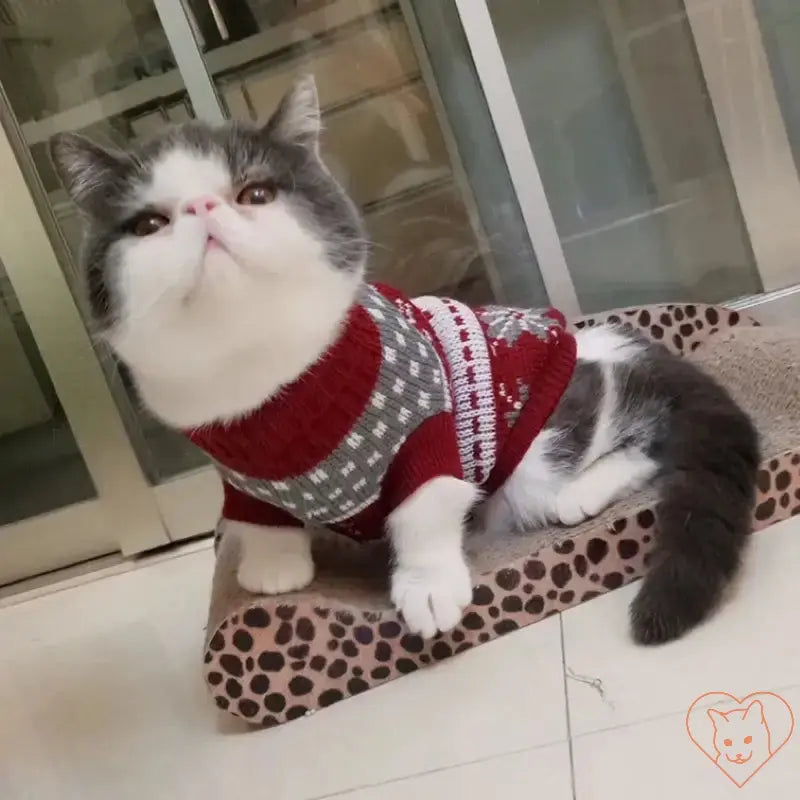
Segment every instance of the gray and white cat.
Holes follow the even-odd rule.
[[[247,415],[300,376],[330,348],[363,283],[367,251],[358,211],[319,159],[320,114],[313,79],[299,81],[263,126],[235,122],[213,127],[195,121],[167,131],[145,146],[124,152],[99,146],[76,134],[60,134],[52,140],[52,157],[67,190],[87,219],[83,265],[91,310],[98,328],[130,370],[145,406],[167,424],[184,430]],[[526,527],[548,523],[576,524],[648,482],[659,481],[658,538],[650,572],[632,606],[633,637],[646,644],[675,638],[709,615],[738,566],[748,532],[759,452],[754,427],[725,391],[689,363],[622,329],[602,325],[577,333],[578,362],[570,385],[553,415],[507,483],[485,502],[484,517],[491,528]],[[387,520],[395,555],[391,594],[411,629],[428,636],[456,625],[472,594],[462,546],[466,516],[480,498],[476,487],[451,478],[430,481],[401,504]],[[265,594],[300,589],[314,578],[308,532],[295,528],[268,529],[230,521],[225,531],[241,537],[243,557],[238,576],[244,588]]]

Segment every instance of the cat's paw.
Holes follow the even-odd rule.
[[[574,492],[562,491],[557,495],[555,505],[556,517],[561,524],[567,526],[573,526],[582,522],[594,514],[587,513],[580,500],[575,496]]]
[[[472,582],[468,568],[461,555],[447,562],[433,566],[406,568],[399,568],[392,574],[391,598],[394,605],[401,613],[410,631],[431,639],[438,631],[445,632],[453,628],[460,622],[464,610],[472,600]]]
[[[281,529],[247,526],[240,530],[242,553],[237,573],[237,579],[240,586],[251,593],[271,595],[295,591],[305,588],[313,580],[315,568],[311,554],[310,537],[307,531],[300,529]]]
[[[273,595],[301,590],[310,584],[314,577],[315,570],[313,561],[310,557],[297,553],[286,553],[268,562],[259,562],[251,558],[246,559],[240,564],[237,574],[238,583],[244,589],[255,594]]]

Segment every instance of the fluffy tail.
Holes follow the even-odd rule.
[[[758,435],[750,419],[734,402],[725,390],[691,364],[676,359],[670,366],[681,375],[671,375],[672,386],[676,377],[681,391],[672,400],[671,420],[662,442],[656,443],[663,466],[660,488],[660,501],[656,510],[656,541],[648,573],[630,609],[633,637],[641,644],[657,644],[677,638],[710,615],[720,600],[724,589],[737,572],[750,529],[759,460]]]

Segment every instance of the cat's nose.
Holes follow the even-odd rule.
[[[199,216],[203,216],[211,212],[220,202],[218,198],[212,195],[204,195],[197,198],[190,200],[184,204],[184,212],[188,214]]]

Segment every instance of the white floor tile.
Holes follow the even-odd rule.
[[[726,691],[738,696],[765,689],[779,689],[796,684],[800,670],[800,647],[797,642],[792,609],[800,608],[800,586],[794,568],[800,561],[800,518],[794,518],[755,535],[739,582],[730,599],[709,622],[678,641],[662,647],[646,648],[634,645],[629,638],[627,608],[639,585],[622,588],[563,614],[565,661],[569,676],[567,683],[572,734],[578,735],[686,710],[695,698],[708,691]]]
[[[328,795],[566,740],[566,725],[559,623],[555,617],[457,658],[339,704],[313,717],[272,730],[252,732],[213,708],[200,680],[202,636],[214,557],[206,550],[54,593],[0,610],[0,797],[18,800],[108,800],[265,796],[273,800],[297,800]]]
[[[573,744],[576,800],[674,800],[679,797],[694,800],[795,800],[800,779],[800,735],[796,730],[785,747],[773,756],[742,788],[738,787],[690,741],[685,728],[685,714],[681,713],[606,731],[575,737]],[[796,711],[800,711],[800,686],[781,693]]]
[[[569,752],[567,743],[561,743],[468,765],[438,771],[390,783],[363,789],[341,796],[341,800],[440,800],[451,798],[461,800],[488,800],[495,797],[504,800],[529,800],[534,797],[549,800],[572,800]]]

